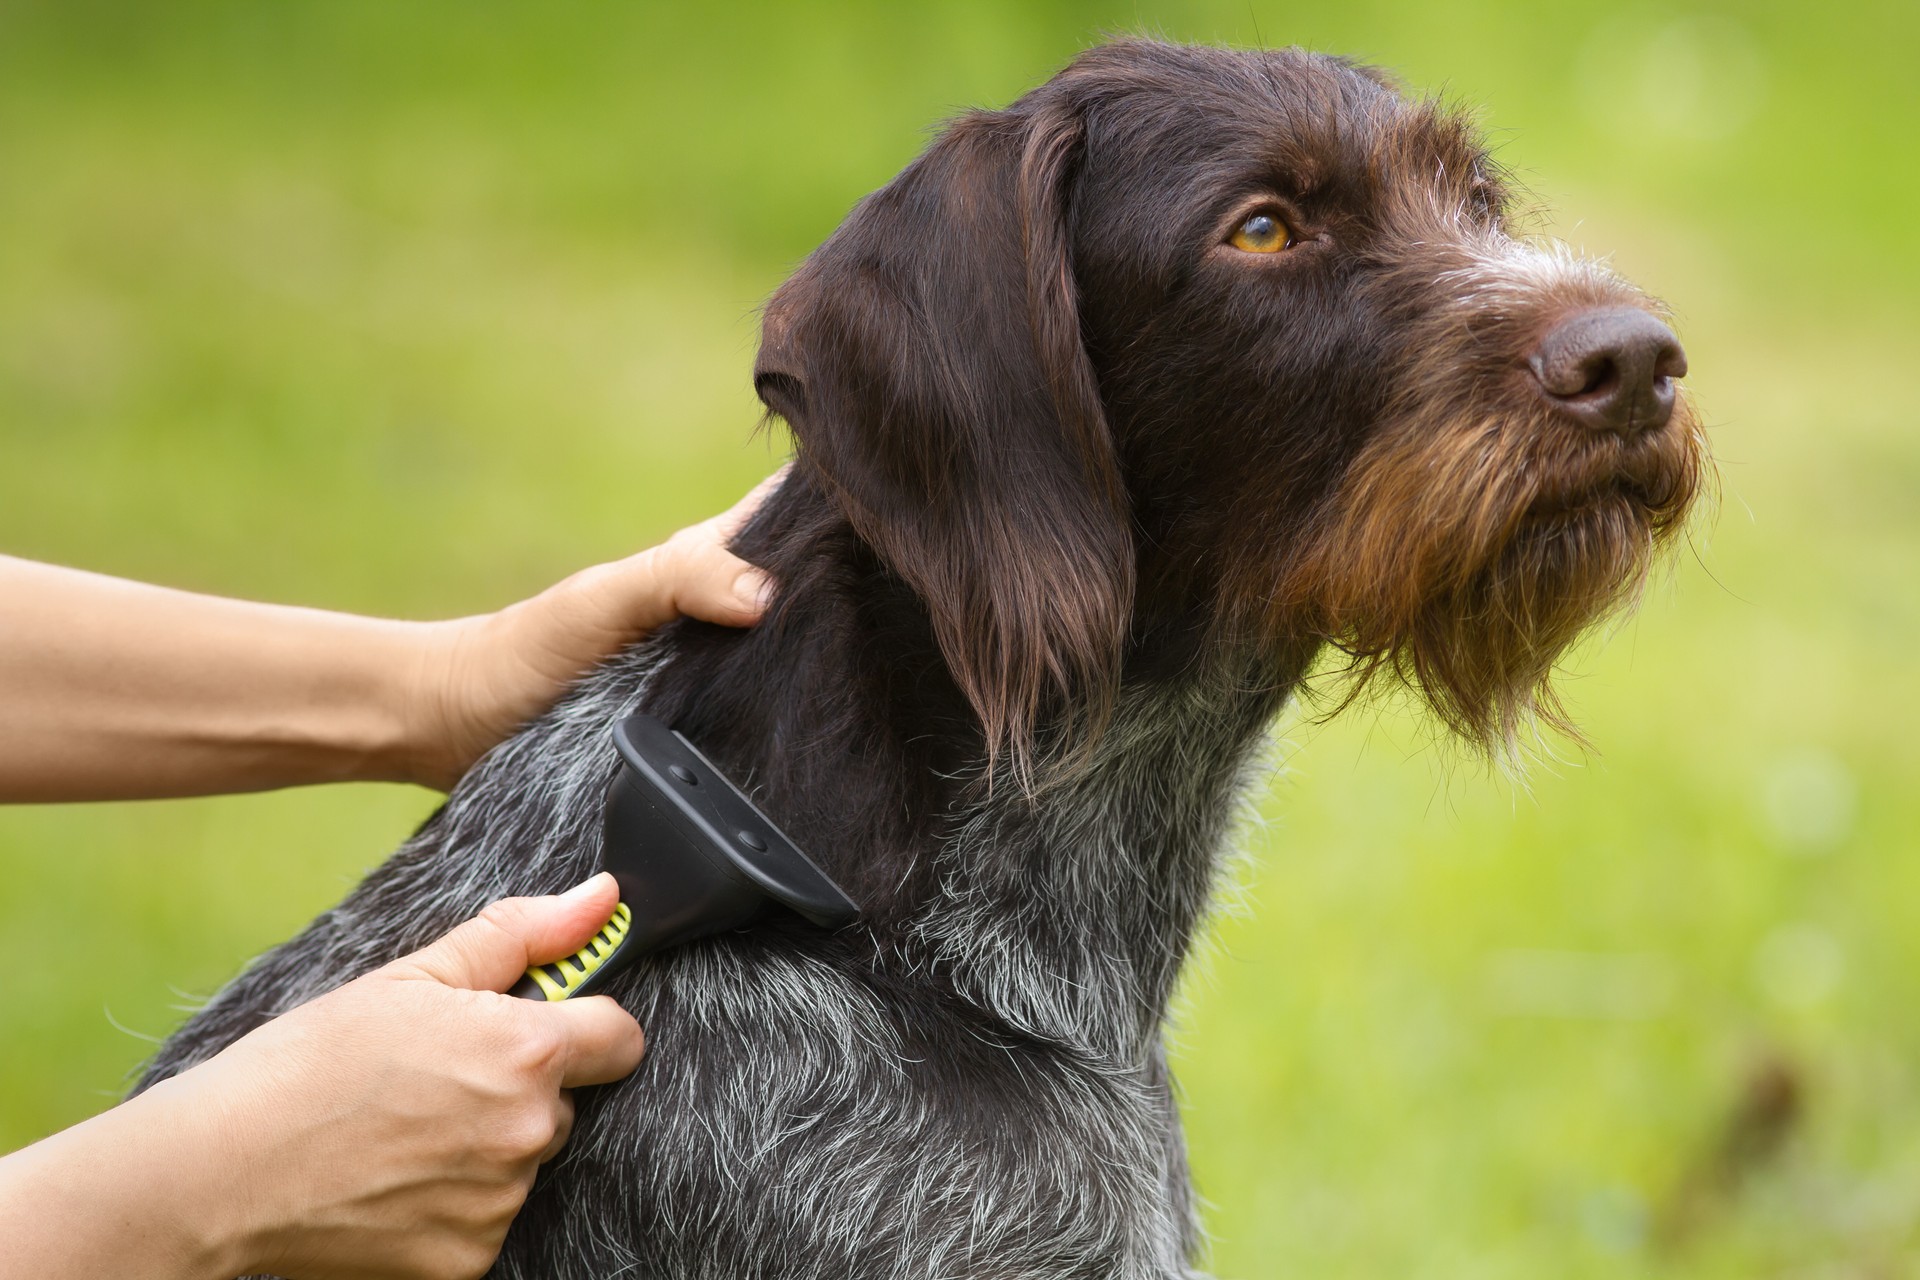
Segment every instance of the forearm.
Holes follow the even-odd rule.
[[[407,690],[423,658],[416,625],[221,599],[0,557],[0,802],[178,796],[347,779],[399,778],[406,775]]]
[[[206,1129],[170,1101],[164,1086],[0,1160],[0,1280],[58,1280],[112,1276],[135,1280],[214,1280],[239,1274],[251,1261],[237,1225],[236,1189],[220,1185],[227,1166]]]
[[[179,796],[345,780],[394,780],[450,788],[479,756],[546,709],[579,677],[678,614],[728,626],[746,626],[759,618],[772,589],[764,574],[730,553],[728,544],[784,470],[721,515],[682,530],[657,547],[574,574],[541,594],[491,613],[439,622],[398,622],[197,595],[0,556],[0,803]]]

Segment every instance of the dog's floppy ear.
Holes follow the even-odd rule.
[[[894,182],[870,196],[774,296],[766,312],[755,389],[798,439],[800,465],[814,470],[860,534],[925,603],[947,664],[981,720],[992,753],[1007,748],[1024,765],[1041,723],[1060,711],[1080,742],[1103,719],[1115,687],[1132,598],[1133,550],[1126,502],[1093,368],[1083,347],[1064,203],[1083,136],[1077,118],[1065,105],[1030,99],[1006,111],[963,116]]]

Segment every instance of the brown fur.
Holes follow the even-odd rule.
[[[1583,307],[1646,304],[1638,292],[1613,276],[1578,269],[1554,288],[1493,305],[1472,286],[1488,270],[1443,226],[1421,225],[1431,210],[1408,210],[1402,264],[1376,284],[1394,302],[1426,301],[1434,278],[1454,281],[1457,298],[1399,316],[1420,354],[1401,375],[1379,427],[1315,519],[1272,602],[1271,625],[1281,631],[1305,614],[1327,639],[1354,659],[1348,701],[1385,675],[1419,690],[1443,723],[1464,739],[1490,749],[1510,748],[1521,725],[1533,714],[1567,734],[1575,732],[1551,683],[1554,664],[1589,624],[1635,598],[1658,553],[1681,529],[1709,472],[1707,444],[1692,405],[1683,397],[1665,429],[1636,436],[1602,435],[1562,418],[1518,385],[1530,375],[1513,355],[1527,350],[1554,318]]]

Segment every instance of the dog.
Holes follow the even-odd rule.
[[[1341,57],[1124,41],[1094,48],[1007,108],[963,115],[803,263],[767,305],[754,385],[796,438],[796,466],[735,544],[782,585],[764,621],[742,632],[682,620],[604,667],[474,768],[427,825],[338,905],[245,971],[162,1047],[149,1082],[198,1063],[271,1016],[422,945],[500,896],[560,891],[598,867],[600,807],[617,765],[607,730],[635,708],[674,723],[730,774],[865,908],[859,924],[831,934],[784,918],[646,958],[609,988],[648,1030],[650,1054],[629,1081],[580,1093],[571,1145],[542,1173],[491,1274],[504,1278],[1156,1280],[1193,1275],[1199,1234],[1162,1037],[1170,997],[1204,914],[1267,728],[1316,663],[1333,654],[1357,688],[1404,681],[1467,743],[1500,753],[1537,721],[1565,724],[1550,678],[1557,658],[1590,624],[1629,602],[1712,474],[1698,417],[1676,387],[1686,359],[1655,303],[1602,266],[1512,234],[1509,188],[1468,119]]]

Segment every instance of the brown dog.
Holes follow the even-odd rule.
[[[1535,712],[1559,719],[1547,682],[1556,657],[1587,624],[1630,596],[1704,480],[1707,450],[1674,381],[1685,369],[1679,345],[1642,295],[1600,267],[1511,238],[1504,186],[1468,122],[1338,58],[1131,43],[1098,48],[1005,111],[967,115],[849,218],[770,304],[756,385],[798,438],[797,469],[739,541],[783,586],[768,619],[747,633],[681,623],[585,682],[564,705],[483,761],[430,824],[338,907],[238,979],[161,1050],[154,1079],[205,1057],[275,1012],[426,942],[494,897],[574,884],[599,862],[598,811],[615,765],[606,730],[635,705],[670,720],[720,763],[866,908],[860,924],[828,936],[786,918],[651,958],[611,986],[649,1031],[650,1055],[635,1078],[581,1097],[572,1144],[538,1183],[496,1270],[517,1277],[1157,1280],[1187,1274],[1197,1236],[1161,1036],[1170,994],[1207,901],[1243,774],[1275,712],[1328,644],[1353,654],[1359,678],[1404,677],[1470,741],[1498,748]]]

